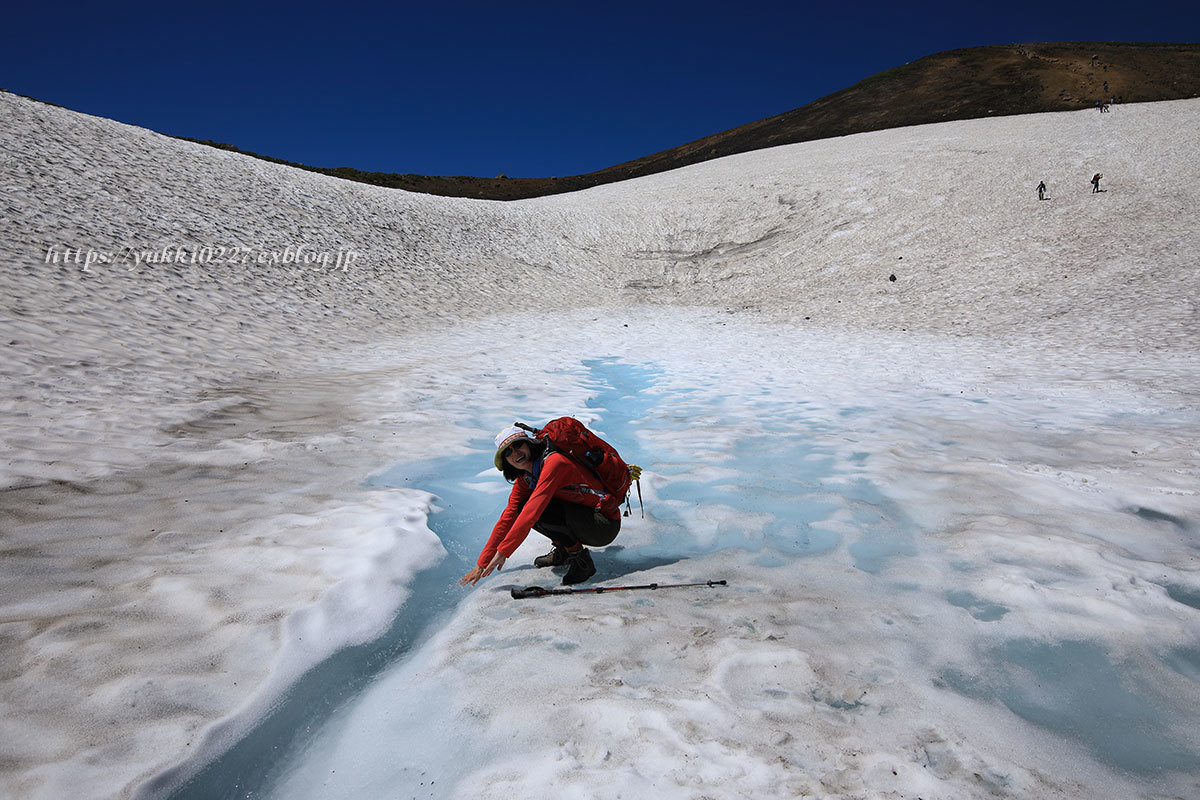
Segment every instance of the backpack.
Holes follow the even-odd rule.
[[[596,476],[606,493],[597,497],[596,510],[608,516],[619,515],[619,507],[625,500],[633,480],[631,469],[614,448],[573,417],[561,417],[552,420],[539,429],[518,422],[514,425],[529,431],[547,446],[547,454],[554,452],[562,454]]]

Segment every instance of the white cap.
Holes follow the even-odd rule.
[[[504,429],[497,434],[495,438],[496,451],[494,459],[494,464],[498,470],[503,471],[503,453],[508,447],[518,440],[523,439],[534,441],[534,438],[525,430],[516,426],[512,426]]]

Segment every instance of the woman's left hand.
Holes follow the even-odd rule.
[[[482,571],[479,577],[482,578],[487,576],[494,571],[500,571],[507,558],[498,552],[489,563]]]

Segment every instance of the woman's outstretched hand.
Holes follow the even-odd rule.
[[[476,567],[464,575],[460,580],[460,585],[475,584],[481,579],[489,575],[494,571],[500,571],[506,560],[506,558],[498,551],[486,567]]]

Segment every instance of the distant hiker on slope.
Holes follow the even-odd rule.
[[[1093,187],[1093,193],[1097,193],[1101,191],[1100,186],[1100,181],[1102,177],[1102,173],[1096,173],[1091,180],[1091,183]]]
[[[1037,187],[1037,191],[1039,200],[1045,200],[1046,185],[1042,180]]]
[[[579,583],[595,575],[596,569],[586,546],[603,547],[613,542],[621,527],[620,505],[625,498],[634,468],[627,466],[614,451],[593,469],[567,452],[571,445],[559,443],[570,435],[591,437],[605,447],[612,450],[574,419],[563,418],[547,424],[546,431],[561,422],[572,423],[585,433],[561,433],[556,440],[546,436],[536,438],[520,427],[505,428],[496,437],[494,463],[512,485],[508,503],[477,560],[477,566],[460,578],[461,585],[474,584],[502,566],[533,529],[553,541],[553,549],[532,562],[538,567],[566,566],[563,585]],[[608,488],[600,475],[608,468],[617,470],[622,486]],[[593,446],[588,452],[595,452],[601,448]]]

